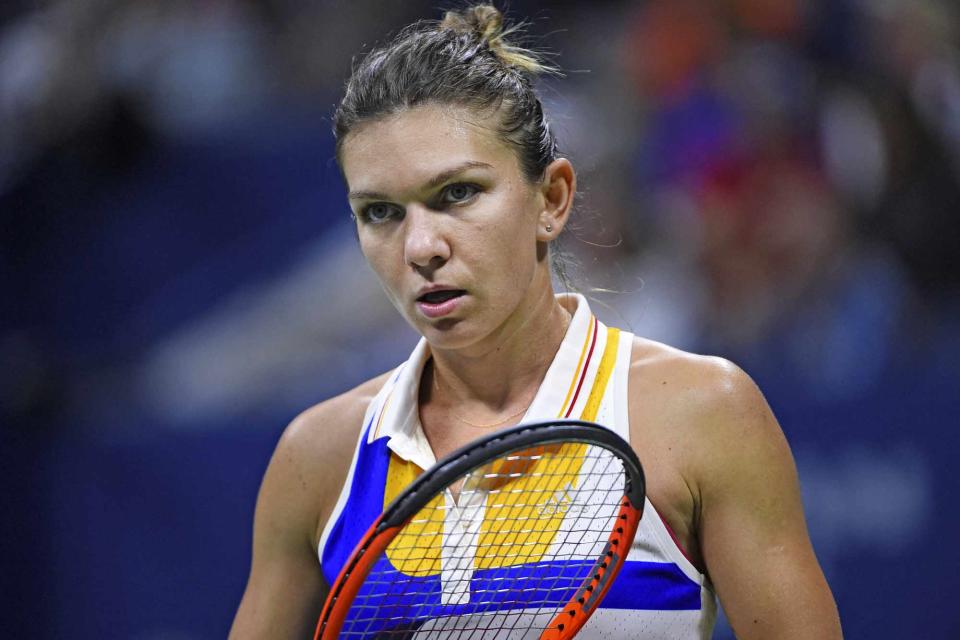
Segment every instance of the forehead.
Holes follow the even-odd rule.
[[[423,183],[451,167],[471,162],[483,162],[503,171],[521,171],[514,150],[498,137],[495,116],[485,116],[465,108],[428,105],[420,106],[362,124],[349,133],[342,143],[341,156],[343,171],[350,189],[387,191],[406,188]]]

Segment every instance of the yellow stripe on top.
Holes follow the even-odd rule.
[[[570,490],[576,486],[587,445],[566,443],[560,446],[554,445],[538,446],[510,455],[530,458],[521,476],[515,479],[502,479],[498,488],[489,493],[475,557],[475,569],[481,570],[541,562],[561,528],[566,515],[566,509],[559,506]]]
[[[588,331],[582,347],[581,353],[565,399],[558,414],[558,419],[564,416],[579,379],[589,344],[590,345],[595,323],[592,314],[588,320]]]
[[[489,497],[479,540],[475,564],[477,570],[540,562],[549,549],[565,518],[564,510],[550,507],[561,503],[567,490],[576,488],[580,480],[580,472],[587,450],[587,444],[567,443],[559,447],[545,447],[520,453],[535,453],[541,456],[523,475]],[[618,329],[607,329],[605,345],[581,419],[589,421],[595,420],[616,362],[620,333]],[[574,378],[574,384],[579,380],[579,373]],[[584,362],[582,354],[578,369]]]
[[[389,545],[385,551],[387,557],[396,569],[410,576],[426,576],[439,574],[441,569],[441,554],[444,519],[444,496],[441,494],[436,496],[413,517]],[[391,452],[388,468],[384,496],[384,508],[423,472],[415,463],[403,459]]]
[[[616,328],[608,328],[607,333],[606,343],[591,391],[581,415],[582,420],[591,422],[595,420],[609,380],[615,366],[618,349],[620,330]]]

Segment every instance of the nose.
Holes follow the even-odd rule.
[[[414,205],[407,207],[405,218],[404,258],[406,263],[417,270],[429,269],[436,269],[443,265],[450,257],[451,253],[450,246],[443,232],[441,216],[438,212],[430,211],[423,207]]]

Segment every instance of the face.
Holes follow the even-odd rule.
[[[536,307],[536,301],[552,293],[542,230],[545,207],[545,190],[526,181],[514,150],[498,139],[492,124],[468,110],[434,106],[422,106],[359,126],[345,138],[341,152],[342,167],[348,184],[350,205],[356,217],[361,249],[397,310],[436,348],[463,348],[496,340],[497,334],[509,332],[510,326],[523,324],[524,309]]]

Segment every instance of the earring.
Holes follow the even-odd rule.
[[[548,224],[545,226],[545,230],[548,232],[552,232],[553,228],[552,225]]]

